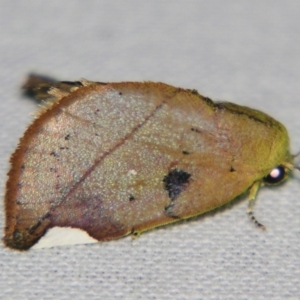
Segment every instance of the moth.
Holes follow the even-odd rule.
[[[266,114],[257,110],[227,102],[215,102],[193,90],[178,88],[162,83],[138,82],[105,83],[82,80],[74,82],[59,82],[43,76],[31,75],[24,87],[24,92],[44,102],[32,123],[26,130],[10,160],[11,166],[6,187],[5,204],[6,223],[4,241],[5,245],[13,249],[26,250],[36,244],[51,228],[70,227],[82,230],[95,240],[100,241],[115,239],[131,234],[137,235],[149,229],[199,215],[225,204],[245,192],[249,193],[248,214],[259,227],[263,227],[253,215],[253,205],[258,189],[265,184],[276,184],[286,179],[294,168],[298,168],[293,165],[294,157],[289,150],[289,139],[287,131],[282,124]]]

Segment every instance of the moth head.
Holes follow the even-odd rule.
[[[264,183],[269,185],[278,184],[282,182],[288,178],[293,170],[295,169],[300,170],[300,166],[294,165],[291,163],[285,163],[275,167],[270,171],[268,175],[263,178],[263,181]],[[295,155],[291,155],[293,159],[300,155],[300,152]]]
[[[271,170],[269,174],[263,178],[264,183],[270,185],[277,184],[285,180],[288,176],[291,171],[291,170],[286,167],[282,165],[279,165]]]

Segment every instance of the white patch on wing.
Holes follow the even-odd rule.
[[[35,249],[48,248],[56,246],[70,245],[81,244],[95,243],[98,242],[98,241],[90,236],[83,230],[77,228],[65,227],[54,227],[50,229],[46,232],[46,234],[30,249]]]

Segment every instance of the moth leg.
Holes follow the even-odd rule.
[[[266,229],[264,225],[259,222],[254,215],[254,204],[257,193],[261,183],[262,182],[258,181],[251,186],[249,194],[249,200],[248,204],[247,213],[253,223],[261,229]]]

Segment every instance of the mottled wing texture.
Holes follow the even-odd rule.
[[[214,104],[210,99],[200,96],[196,91],[185,90],[160,83],[94,83],[77,84],[68,95],[63,96],[40,114],[26,132],[12,158],[12,167],[7,185],[6,202],[6,234],[4,240],[9,247],[28,250],[50,228],[56,226],[69,226],[82,229],[98,240],[107,240],[142,231],[202,213],[224,204],[245,191],[255,181],[264,176],[279,158],[266,163],[270,156],[271,146],[264,146],[267,141],[277,138],[272,126],[273,119],[262,120],[242,114],[237,114],[222,104]]]

